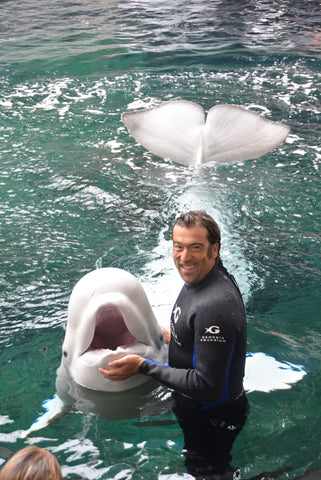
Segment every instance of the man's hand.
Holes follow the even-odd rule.
[[[128,355],[121,358],[113,361],[108,364],[108,369],[100,367],[99,371],[103,376],[104,378],[115,381],[119,381],[124,380],[138,373],[140,364],[146,359],[138,355]]]
[[[171,335],[170,336],[170,332],[163,327],[161,327],[163,334],[165,344],[169,344]]]

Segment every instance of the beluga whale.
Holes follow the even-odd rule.
[[[155,317],[144,290],[137,278],[128,272],[117,268],[101,268],[90,272],[81,278],[75,286],[71,294],[68,307],[68,314],[65,338],[62,347],[62,359],[60,368],[65,369],[71,378],[79,385],[88,389],[104,392],[118,392],[130,389],[148,381],[148,377],[138,374],[126,380],[115,382],[105,379],[98,371],[99,367],[107,367],[109,362],[129,354],[136,354],[150,358],[155,361],[160,361],[162,357],[164,344],[162,331]]]
[[[57,370],[56,383],[56,392],[53,397],[42,402],[45,413],[39,416],[27,430],[21,432],[21,438],[26,438],[30,433],[40,430],[75,409],[84,413],[92,413],[111,420],[144,416],[146,410],[157,413],[164,404],[164,395],[158,384],[148,376],[137,374],[123,381],[114,382],[104,378],[99,372],[99,367],[107,367],[109,362],[130,354],[137,354],[162,363],[166,361],[167,353],[162,330],[156,319],[146,294],[139,280],[129,272],[118,268],[107,267],[91,271],[83,276],[76,284],[71,293],[68,306],[65,336],[62,347],[62,356],[60,365]]]
[[[203,107],[194,102],[182,100],[164,102],[154,107],[122,113],[121,118],[130,133],[136,141],[152,153],[180,164],[195,166],[210,162],[220,162],[227,163],[244,161],[261,157],[281,144],[287,138],[291,128],[285,124],[270,120],[255,112],[238,105],[226,104],[220,104],[211,108],[206,115]]]

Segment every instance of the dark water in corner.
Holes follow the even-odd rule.
[[[320,293],[320,207],[321,15],[319,2],[261,1],[207,1],[151,0],[43,2],[0,1],[0,253],[1,257],[0,296],[0,460],[27,444],[35,443],[55,453],[67,478],[77,475],[92,479],[176,479],[188,476],[180,453],[183,441],[180,429],[169,414],[159,415],[158,424],[130,420],[112,421],[74,412],[26,440],[18,439],[17,432],[28,427],[42,410],[41,402],[55,393],[55,373],[59,363],[67,303],[72,287],[84,273],[101,266],[117,266],[130,271],[144,282],[158,318],[168,318],[172,301],[180,285],[170,259],[170,225],[177,212],[189,208],[206,208],[220,223],[223,233],[222,257],[227,267],[235,273],[245,298],[249,325],[249,351],[263,351],[279,360],[304,365],[307,375],[289,390],[250,394],[251,415],[233,449],[233,464],[240,467],[246,479],[267,472],[281,472],[278,478],[292,478],[321,467],[320,355],[321,337]],[[170,99],[192,99],[207,109],[218,103],[233,103],[250,107],[274,120],[284,121],[292,127],[287,143],[260,159],[235,165],[208,165],[198,172],[160,159],[137,146],[120,121],[120,114],[127,109],[145,107]]]

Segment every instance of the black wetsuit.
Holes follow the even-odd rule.
[[[169,348],[169,366],[158,364],[147,359],[140,365],[140,372],[150,376],[162,384],[174,390],[174,410],[185,435],[185,447],[193,456],[196,451],[210,463],[226,465],[230,458],[229,454],[236,436],[244,425],[248,410],[248,403],[243,391],[243,381],[246,353],[247,331],[244,307],[241,295],[234,279],[227,271],[219,260],[202,281],[194,285],[184,285],[177,299],[171,315],[171,338]],[[228,433],[226,440],[221,440]]]

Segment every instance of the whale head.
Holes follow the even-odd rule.
[[[73,289],[69,302],[67,323],[65,337],[62,348],[62,364],[67,370],[71,378],[81,386],[97,391],[118,392],[133,388],[149,380],[146,376],[138,374],[126,380],[116,382],[105,379],[98,371],[99,367],[107,367],[109,362],[129,354],[137,354],[156,361],[161,360],[163,353],[163,337],[161,329],[157,322],[145,293],[139,281],[128,272],[117,268],[102,268],[90,272],[80,279]]]

